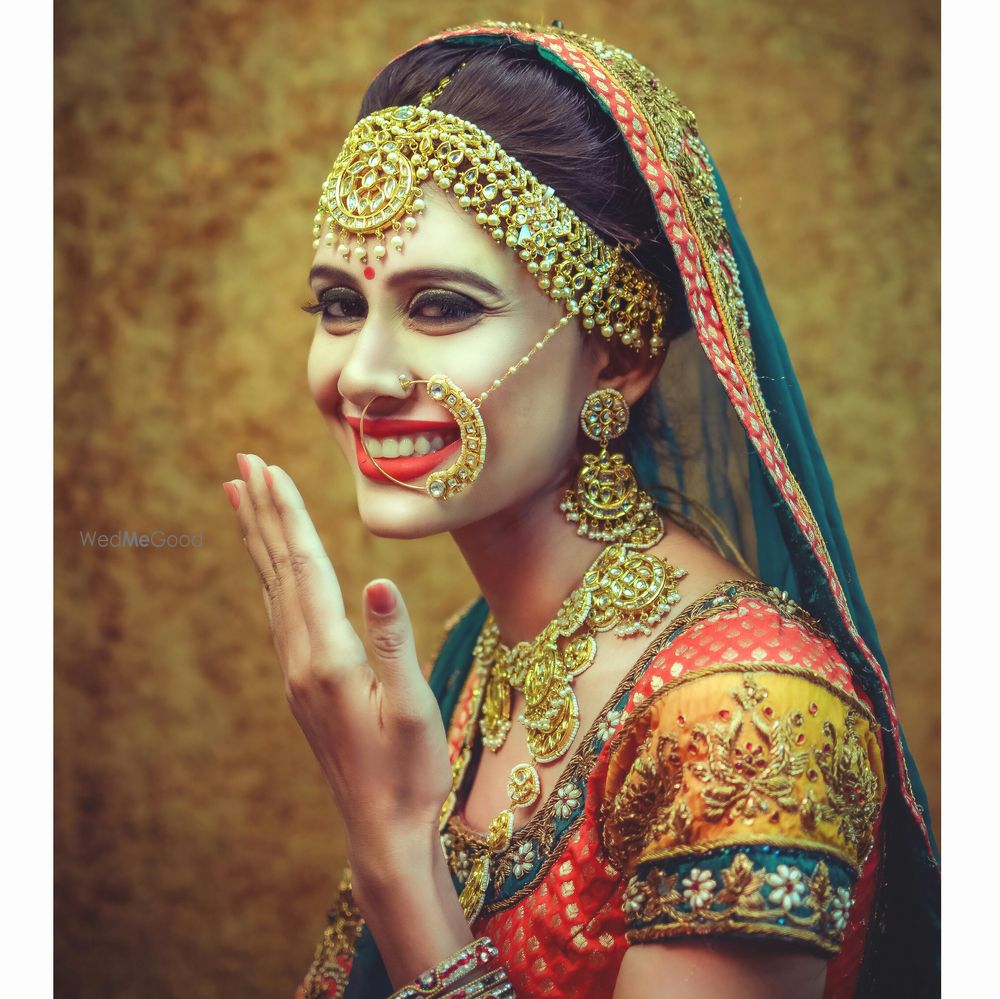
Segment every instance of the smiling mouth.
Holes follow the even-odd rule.
[[[459,428],[454,422],[370,418],[365,420],[365,442],[371,455],[388,474],[401,481],[407,481],[428,475],[448,459],[452,458],[461,446]],[[362,445],[359,417],[347,417],[346,421],[351,427],[355,440],[359,470],[367,477],[375,481],[390,482],[367,456]]]

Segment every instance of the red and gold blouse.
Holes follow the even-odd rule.
[[[644,942],[716,934],[785,940],[829,957],[825,997],[853,995],[878,881],[880,815],[885,786],[878,726],[840,654],[816,622],[782,593],[760,582],[724,583],[684,611],[650,647],[618,686],[572,756],[550,795],[491,865],[491,883],[471,932],[494,939],[518,996],[611,997],[625,949]],[[341,997],[350,973],[352,948],[361,924],[346,876],[314,963],[296,998]],[[484,839],[462,820],[465,780],[441,838],[458,892]],[[449,724],[449,749],[454,763],[469,726],[478,726],[481,676],[471,670]]]

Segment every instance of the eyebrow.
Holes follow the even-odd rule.
[[[496,298],[504,298],[503,292],[491,282],[476,272],[467,269],[439,267],[424,267],[396,272],[386,278],[387,285],[394,289],[401,285],[410,283],[416,280],[445,281],[464,283],[477,288]],[[356,287],[357,283],[353,275],[346,271],[327,265],[316,265],[311,270],[309,276],[310,286],[316,279],[339,280]]]

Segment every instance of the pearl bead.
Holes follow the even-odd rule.
[[[425,206],[425,201],[421,198],[416,198],[413,202],[413,210],[417,212],[422,211]]]
[[[392,237],[390,241],[391,246],[395,249],[401,250],[403,246],[403,240],[401,236],[397,234]]]
[[[350,249],[346,244],[342,243],[338,245],[337,251],[342,257],[347,258],[350,254]]]
[[[404,227],[408,230],[413,230],[417,224],[416,219],[411,216],[406,216],[403,221]]]
[[[355,256],[360,260],[365,258],[367,252],[364,246],[359,245],[354,248],[353,252]]]
[[[376,244],[374,248],[374,254],[377,259],[382,259],[386,254],[386,249],[384,245],[380,244]]]

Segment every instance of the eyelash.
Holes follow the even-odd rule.
[[[437,307],[444,314],[437,316],[426,316],[418,317],[422,322],[443,323],[459,321],[489,311],[467,295],[440,290],[428,290],[419,293],[411,300],[410,307],[414,305]],[[360,317],[352,316],[333,316],[325,314],[330,306],[363,299],[361,295],[351,289],[328,289],[319,295],[319,301],[306,303],[301,306],[302,310],[310,314],[322,314],[331,322],[341,322]],[[336,292],[348,291],[347,295],[336,295]],[[462,303],[468,303],[468,307],[464,307]]]

